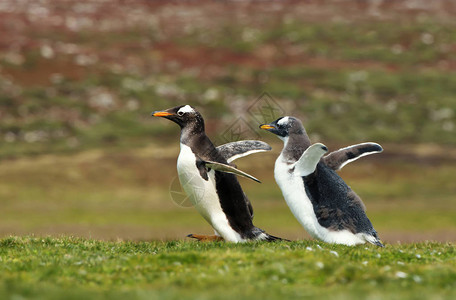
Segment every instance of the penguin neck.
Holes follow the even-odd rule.
[[[181,129],[180,143],[187,146],[191,148],[192,152],[194,153],[202,159],[209,160],[211,159],[211,154],[215,152],[215,147],[206,134],[204,130],[204,125],[202,126],[186,126]]]
[[[292,134],[281,139],[284,141],[284,147],[281,153],[284,160],[288,163],[292,164],[299,160],[304,152],[311,144],[309,137],[305,134]]]
[[[181,123],[177,123],[180,125],[181,129],[180,141],[181,143],[186,145],[192,140],[202,135],[205,135],[205,127],[203,119],[197,116],[196,118],[189,122]]]

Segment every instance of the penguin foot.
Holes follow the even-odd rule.
[[[224,241],[224,239],[222,237],[214,235],[204,235],[194,234],[190,234],[186,236],[192,238],[196,239],[201,242],[211,242],[220,241]]]

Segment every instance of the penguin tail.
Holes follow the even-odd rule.
[[[380,247],[385,247],[380,240],[377,239],[377,240],[372,243],[372,244],[376,245]]]
[[[266,237],[263,239],[269,242],[282,241],[289,241],[289,240],[278,237],[265,233],[264,233]]]
[[[252,240],[261,241],[275,242],[276,241],[290,241],[285,239],[271,235],[267,233],[263,230],[259,228],[255,227],[254,227],[252,232],[250,233],[253,234]]]
[[[364,237],[366,241],[372,244],[380,247],[384,247],[384,246],[378,237],[376,233],[375,233],[372,235],[365,234]]]

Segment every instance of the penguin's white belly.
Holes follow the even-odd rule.
[[[202,178],[196,164],[196,157],[191,148],[181,143],[180,148],[181,148],[177,163],[177,167],[179,179],[184,190],[189,197],[190,201],[197,210],[216,231],[219,234],[227,241],[236,242],[240,242],[244,241],[238,233],[232,229],[225,214],[222,209],[216,190],[215,179],[215,173],[212,169],[208,174],[208,180]]]
[[[290,171],[290,165],[283,161],[282,156],[279,156],[275,164],[274,177],[282,192],[286,202],[295,217],[311,236],[329,243],[335,243],[349,245],[354,245],[364,243],[365,241],[361,234],[354,234],[348,230],[336,231],[329,230],[319,224],[311,202],[306,193],[302,177]]]

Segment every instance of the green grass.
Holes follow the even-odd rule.
[[[67,237],[57,238],[9,237],[0,240],[0,294],[6,299],[69,299],[73,298],[148,299],[267,299],[309,297],[318,297],[324,299],[449,299],[456,296],[456,247],[452,244],[427,243],[387,246],[383,249],[367,245],[352,247],[333,245],[312,241],[236,244],[184,242],[180,241],[164,242],[109,242]]]

